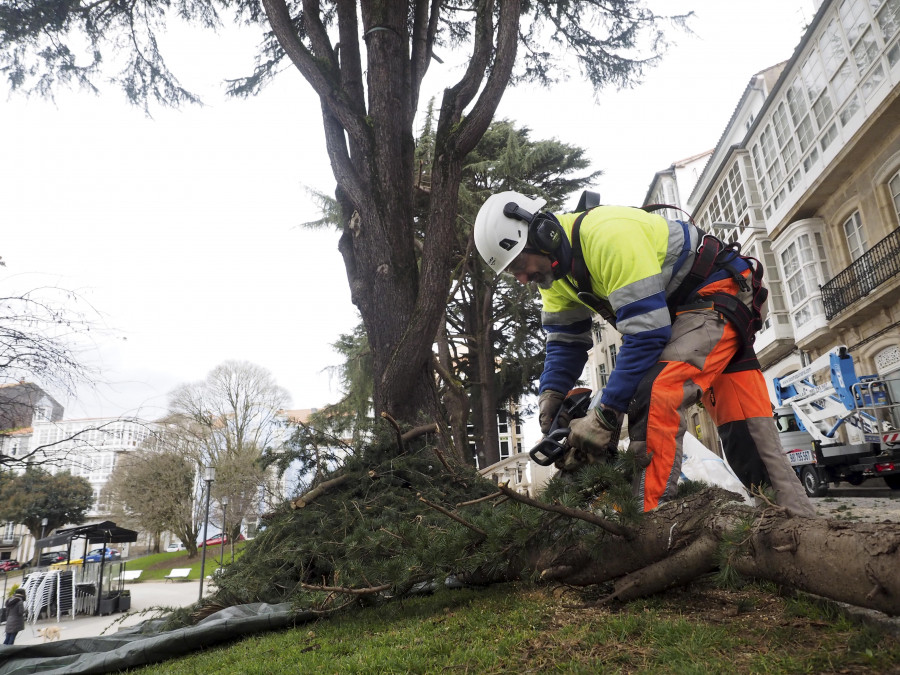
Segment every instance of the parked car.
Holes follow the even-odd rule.
[[[180,542],[172,542],[166,547],[165,552],[176,552],[185,550],[185,546]]]
[[[63,551],[42,552],[39,558],[39,566],[46,567],[59,562],[63,562],[67,560],[67,554]]]
[[[222,545],[223,541],[223,534],[220,533],[212,537],[207,539],[205,543],[202,542],[198,544],[198,547],[202,547],[205,545]],[[242,534],[237,537],[236,541],[243,541],[245,538]],[[229,541],[229,540],[226,533],[224,536],[226,545]]]
[[[21,565],[17,560],[9,559],[7,560],[0,561],[0,571],[12,571],[20,569]]]
[[[84,558],[84,562],[100,562],[103,549],[99,548],[90,551]],[[121,553],[116,549],[110,548],[106,548],[105,560],[112,561],[121,559]]]

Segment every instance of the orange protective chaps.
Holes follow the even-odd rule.
[[[776,502],[795,515],[816,517],[811,504],[781,448],[764,379],[752,347],[743,345],[733,325],[712,308],[698,304],[695,308],[687,307],[677,314],[672,325],[672,335],[657,364],[643,378],[628,409],[630,448],[635,454],[638,464],[634,479],[634,490],[647,512],[674,497],[681,470],[683,437],[687,427],[687,410],[701,399],[716,424],[728,462],[747,489],[768,484],[775,488]],[[702,289],[701,294],[736,289],[732,280],[726,280]]]

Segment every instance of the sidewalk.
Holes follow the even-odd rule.
[[[121,628],[133,625],[154,617],[155,613],[140,614],[141,611],[153,607],[178,607],[187,606],[197,602],[199,591],[199,580],[189,581],[155,582],[139,582],[127,583],[125,587],[131,592],[132,603],[129,615],[122,621],[123,613],[101,616],[77,615],[74,619],[70,616],[64,616],[58,623],[55,617],[48,619],[42,619],[35,624],[27,623],[24,630],[18,634],[15,645],[25,645],[43,643],[45,639],[37,634],[37,630],[49,626],[60,626],[60,640],[98,636],[106,630],[106,634],[112,634]],[[205,586],[204,590],[207,594],[209,589]]]

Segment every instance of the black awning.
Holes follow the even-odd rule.
[[[109,520],[104,522],[57,530],[54,534],[36,541],[35,548],[39,550],[45,548],[69,543],[75,539],[86,539],[88,543],[131,543],[137,541],[138,532],[120,527]]]

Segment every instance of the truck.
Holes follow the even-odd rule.
[[[777,402],[774,413],[783,449],[809,496],[820,497],[826,494],[829,485],[844,481],[852,485],[859,485],[872,478],[882,478],[891,490],[900,490],[900,404],[893,401],[900,397],[900,380],[873,376],[857,376],[853,359],[845,345],[834,348],[790,375],[772,380]]]

